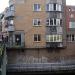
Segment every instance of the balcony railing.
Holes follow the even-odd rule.
[[[9,25],[7,29],[8,33],[9,32],[15,31],[14,25]]]
[[[12,48],[16,49],[20,49],[23,48],[24,50],[25,46],[25,43],[23,43],[25,42],[21,43],[21,45],[16,45],[16,43],[7,43],[6,46],[8,49]]]
[[[8,11],[5,13],[5,18],[12,17],[14,17],[14,11],[13,10],[11,11],[12,10]]]
[[[13,5],[14,3],[14,1],[13,0],[9,0],[9,6]]]
[[[61,43],[56,43],[58,42],[52,43],[48,43],[47,41],[46,46],[46,48],[63,48],[63,44]]]

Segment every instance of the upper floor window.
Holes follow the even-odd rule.
[[[39,34],[34,34],[34,41],[39,42],[37,41],[41,41],[41,35]]]
[[[40,26],[40,24],[41,20],[39,19],[33,19],[33,25],[36,26]]]
[[[75,42],[75,35],[73,34],[68,34],[67,37],[67,41],[70,42]]]
[[[75,22],[69,22],[69,28],[75,28]]]
[[[34,4],[34,8],[33,6],[34,11],[41,11],[41,9],[40,4]]]
[[[11,5],[10,8],[11,11],[14,11],[15,7],[14,9],[14,5]]]
[[[53,3],[55,4],[47,4],[46,6],[46,10],[49,11],[61,11],[61,5],[59,4]]]
[[[62,24],[62,20],[61,19],[51,18],[49,19],[47,19],[46,22],[47,26],[60,26]]]
[[[62,35],[47,35],[46,37],[46,41],[49,42],[62,42]]]
[[[70,18],[74,18],[74,14],[70,14]]]

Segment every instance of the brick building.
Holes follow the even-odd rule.
[[[66,0],[42,0],[42,3],[41,0],[9,0],[9,6],[5,11],[5,26],[7,29],[8,34],[7,51],[8,61],[8,65],[11,64],[16,64],[14,65],[20,64],[24,64],[29,63],[33,64],[34,63],[42,63],[40,64],[46,63],[57,62],[61,62],[66,60],[70,60],[74,58],[75,56],[75,52],[74,47],[75,49],[75,44],[71,42],[68,42],[67,39],[68,39],[67,30],[68,22],[66,27],[66,19],[68,14],[66,14],[66,12],[68,13],[66,7]],[[70,16],[73,17],[73,15]]]

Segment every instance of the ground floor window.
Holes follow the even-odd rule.
[[[39,42],[37,41],[41,41],[41,35],[39,34],[34,34],[34,41]]]
[[[21,34],[15,34],[15,41],[16,45],[21,45]]]

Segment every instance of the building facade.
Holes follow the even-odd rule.
[[[34,1],[30,0],[31,1],[23,0],[10,0],[9,3],[9,8],[6,9],[6,12],[5,17],[7,30],[9,34],[8,33],[9,40],[8,38],[8,43],[10,48],[22,48],[24,47],[28,49],[29,50],[24,50],[26,54],[25,57],[23,54],[21,57],[23,57],[24,56],[23,63],[25,63],[25,58],[26,58],[30,59],[28,58],[36,59],[32,61],[28,60],[30,61],[27,60],[27,62],[42,62],[43,57],[44,58],[47,60],[45,60],[46,62],[50,61],[54,59],[56,60],[60,60],[61,56],[59,59],[59,55],[58,53],[54,53],[55,56],[53,58],[53,54],[51,52],[52,57],[51,58],[50,54],[47,49],[49,49],[49,51],[53,51],[54,50],[55,52],[58,47],[60,51],[61,49],[66,47],[66,29],[65,20],[64,15],[65,17],[65,11],[66,1],[64,0],[43,0],[42,2],[38,0],[32,0]],[[10,54],[12,53],[15,52],[14,54],[17,55],[16,53],[18,53],[13,50],[11,50],[7,53]],[[20,58],[16,58],[16,60],[20,59]],[[41,61],[39,61],[37,60],[41,59]],[[12,62],[14,62],[13,59]],[[20,62],[22,63],[21,60]],[[10,51],[11,53],[9,53]],[[19,56],[20,57],[20,54]]]
[[[67,40],[67,33],[66,20],[66,16],[64,15],[68,15],[66,13],[66,0],[43,0],[41,3],[41,0],[9,0],[9,6],[5,11],[5,26],[7,30],[8,36],[7,48],[8,64],[17,64],[34,63],[46,63],[57,62],[61,62],[67,60],[73,59],[75,56],[74,46],[75,46],[73,43],[69,43]]]
[[[67,41],[70,42],[74,42],[75,40],[75,26],[74,28],[75,24],[75,6],[67,6],[66,9],[66,18],[67,22],[66,20],[67,32]]]

